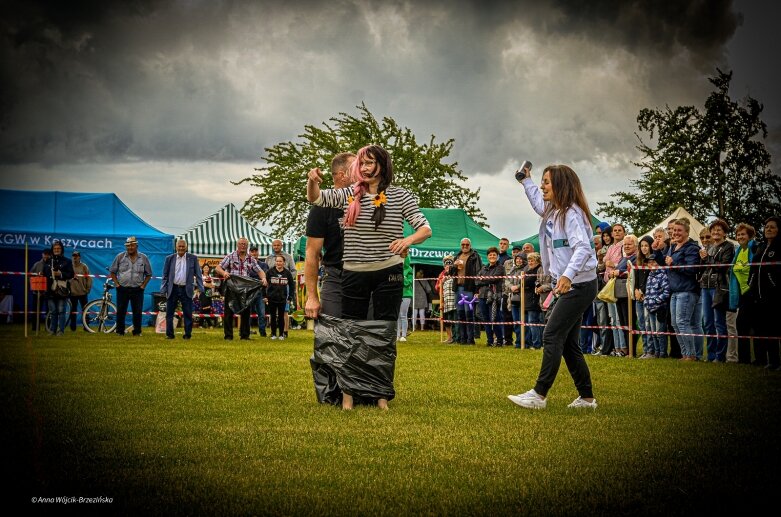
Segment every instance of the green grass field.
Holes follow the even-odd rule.
[[[90,507],[104,513],[137,514],[433,515],[535,514],[539,515],[668,514],[747,512],[774,503],[780,475],[781,373],[743,365],[645,361],[605,357],[588,358],[599,406],[596,411],[571,411],[565,407],[577,394],[565,368],[561,370],[545,411],[527,411],[512,405],[505,396],[532,388],[540,364],[541,352],[438,344],[439,333],[415,332],[398,350],[395,399],[389,412],[363,406],[349,412],[316,403],[308,361],[312,347],[312,332],[292,331],[290,340],[223,341],[221,330],[195,330],[193,339],[168,341],[146,328],[141,338],[66,333],[65,337],[24,337],[21,326],[0,327],[0,376],[3,398],[2,444],[7,506],[29,511],[56,511],[57,503],[33,505],[32,497],[111,497],[113,502]]]

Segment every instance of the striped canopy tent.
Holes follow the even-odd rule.
[[[258,245],[260,257],[265,257],[273,252],[271,245],[273,238],[262,232],[252,225],[242,216],[237,208],[232,203],[226,205],[218,211],[190,228],[183,234],[176,237],[186,239],[188,246],[188,251],[197,255],[201,258],[216,257],[222,257],[236,250],[236,242],[241,237],[246,237],[252,245]],[[295,243],[283,241],[283,251],[291,254],[295,254]]]

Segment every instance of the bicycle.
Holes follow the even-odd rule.
[[[109,279],[104,284],[102,298],[88,302],[83,311],[83,325],[86,330],[92,333],[100,332],[109,333],[116,331],[117,319],[116,315],[117,311],[116,305],[112,301],[111,289],[115,288],[113,281]],[[132,331],[132,325],[128,325],[125,331]]]

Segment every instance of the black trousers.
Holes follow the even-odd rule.
[[[234,335],[233,333],[234,313],[226,302],[224,306],[224,315],[223,319],[224,337],[229,339],[233,339]],[[250,306],[237,314],[240,316],[240,325],[239,330],[240,338],[245,339],[249,339],[250,333]]]
[[[543,346],[543,357],[540,371],[534,390],[541,395],[546,397],[555,380],[563,357],[581,398],[593,398],[590,372],[580,347],[580,333],[583,314],[596,297],[597,291],[597,279],[592,281],[572,284],[572,289],[560,297],[551,310],[544,328],[542,340]]]
[[[284,317],[285,311],[285,302],[275,302],[269,301],[268,306],[268,310],[270,317],[271,336],[284,336],[285,326],[285,321]]]
[[[119,286],[117,289],[117,320],[116,333],[124,336],[126,325],[125,321],[129,301],[132,311],[133,335],[140,335],[142,326],[142,318],[144,291],[141,287],[129,287]]]
[[[75,331],[80,318],[79,317],[88,302],[88,298],[86,294],[85,295],[75,296],[70,296],[71,308],[71,312],[68,318],[71,330]],[[81,306],[81,312],[79,309],[79,303]]]
[[[373,320],[397,321],[399,314],[403,291],[403,265],[399,264],[377,271],[360,272],[344,270],[342,276],[342,317],[346,319],[366,320],[368,315],[370,299],[373,307]]]

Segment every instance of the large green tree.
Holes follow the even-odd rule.
[[[642,169],[641,178],[631,182],[635,190],[631,192],[615,192],[613,201],[601,203],[598,211],[610,220],[623,222],[639,234],[648,231],[655,222],[667,216],[678,206],[683,206],[697,219],[704,222],[719,217],[733,225],[745,221],[758,228],[768,215],[781,213],[781,178],[770,171],[771,158],[762,140],[767,137],[766,124],[761,120],[762,104],[749,96],[739,102],[730,99],[729,88],[732,74],[717,69],[717,75],[709,79],[715,87],[706,100],[703,112],[693,106],[641,110],[637,118],[639,130],[648,133],[649,144],[636,132],[642,159],[634,164]]]
[[[255,169],[255,174],[236,183],[248,182],[259,190],[243,204],[242,213],[250,222],[269,224],[277,235],[291,237],[303,234],[309,206],[305,198],[306,177],[309,169],[316,167],[329,171],[331,158],[339,152],[356,151],[367,144],[377,144],[388,150],[392,158],[394,170],[394,184],[408,189],[416,196],[421,207],[438,208],[458,207],[463,209],[480,224],[487,226],[485,216],[477,205],[480,189],[470,190],[462,184],[468,178],[459,170],[456,162],[450,163],[445,161],[453,148],[454,139],[438,144],[432,134],[427,144],[419,144],[411,130],[400,126],[390,116],[378,121],[362,102],[357,116],[341,113],[318,126],[306,125],[298,143],[284,142],[265,149],[267,166]],[[325,176],[324,188],[332,185],[330,175]]]

